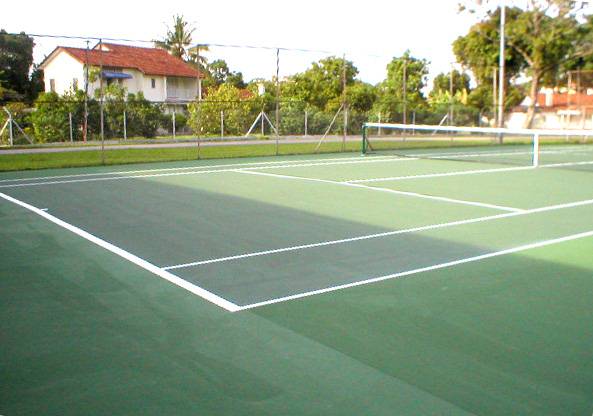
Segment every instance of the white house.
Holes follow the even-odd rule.
[[[100,43],[90,50],[59,46],[39,65],[44,72],[45,91],[62,94],[72,89],[85,89],[85,68],[100,70],[104,85],[116,82],[120,83],[130,93],[142,92],[147,100],[154,102],[161,102],[172,106],[186,103],[195,99],[201,92],[201,74],[194,68],[162,49],[138,47],[106,43]],[[87,87],[90,96],[94,96],[94,91],[100,88],[100,82],[98,78]]]

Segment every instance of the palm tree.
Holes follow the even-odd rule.
[[[186,22],[183,15],[174,15],[173,18],[174,23],[172,28],[167,27],[167,33],[165,39],[154,41],[155,46],[169,51],[172,55],[185,60],[189,57],[187,48],[192,44],[192,35],[195,30],[195,28],[189,26],[188,22]]]

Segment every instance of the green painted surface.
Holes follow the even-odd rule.
[[[587,238],[416,275],[294,300],[232,314],[5,200],[0,200],[0,374],[0,415],[72,414],[353,415],[511,415],[590,415],[593,411],[593,257],[593,238]],[[183,262],[497,214],[497,210],[414,198],[329,184],[227,172],[49,184],[88,176],[12,182],[6,180],[40,175],[20,172],[0,175],[0,192],[19,198],[161,266]],[[179,270],[176,274],[236,301],[246,303],[463,257],[476,255],[593,230],[593,204],[580,207],[351,243]],[[591,179],[583,171],[544,170],[392,182],[388,185],[400,189],[525,208],[590,199]],[[409,161],[399,164],[357,164],[259,170],[265,172],[330,179],[390,174],[409,168],[409,172],[453,171],[473,167],[473,163]],[[99,174],[90,178],[108,178],[141,169],[230,169],[221,164],[284,161],[292,165],[303,156],[284,159],[193,162],[43,172],[49,176]],[[39,182],[45,185],[2,188],[6,184]]]

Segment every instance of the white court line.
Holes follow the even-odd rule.
[[[539,168],[552,168],[576,166],[593,165],[593,161],[585,161],[581,162],[568,162],[549,164],[542,164],[538,167],[528,166],[505,168],[480,169],[476,170],[459,171],[439,173],[429,174],[408,175],[391,177],[374,178],[349,180],[344,182],[355,184],[360,183],[366,183],[390,181],[395,181],[413,179],[419,179],[456,176],[493,173],[519,171],[528,170],[535,170]]]
[[[236,170],[237,173],[274,177],[277,178],[316,182],[345,186],[374,191],[432,200],[449,203],[473,206],[484,208],[513,212],[520,212],[525,211],[522,209],[479,202],[455,199],[451,198],[429,195],[405,191],[401,191],[385,188],[373,187],[347,182],[343,182],[321,179],[303,177],[268,173],[260,172],[252,170]]]
[[[466,175],[470,175],[505,172],[513,171],[532,170],[537,168],[533,166],[521,166],[523,167],[502,168],[482,169],[450,172],[427,174],[409,175],[390,177],[348,180],[343,182],[352,184],[363,183],[367,183],[389,181],[394,181],[412,179],[429,178],[446,177]]]
[[[371,239],[410,233],[427,231],[456,226],[485,222],[500,219],[533,214],[588,205],[593,205],[593,199],[537,208],[521,211],[474,218],[470,219],[429,225],[400,230],[391,231],[348,238],[327,241],[261,251],[212,259],[198,261],[163,267],[163,270],[170,270],[197,266],[261,256],[301,250],[318,247],[334,245]]]
[[[350,161],[345,161],[291,164],[268,166],[259,166],[230,169],[219,169],[165,173],[137,175],[109,177],[91,178],[64,180],[6,184],[0,186],[0,188],[12,188],[48,185],[76,183],[106,181],[162,177],[208,174],[215,173],[234,172],[238,172],[256,169],[279,169],[301,167],[328,166],[354,164],[380,163],[391,162],[406,162],[418,159],[410,158],[361,158]]]
[[[83,230],[33,206],[3,193],[0,193],[0,197],[6,200],[24,208],[77,235],[109,251],[174,284],[185,289],[218,306],[228,311],[233,312],[239,310],[238,306],[212,293],[178,277],[152,264],[147,261],[124,250]]]
[[[511,254],[533,249],[575,240],[589,237],[593,237],[593,231],[589,231],[553,239],[529,244],[489,253],[477,256],[465,258],[443,263],[392,274],[386,275],[346,284],[331,287],[268,300],[238,307],[240,311],[251,309],[273,304],[336,291],[348,288],[370,284],[386,280],[401,278],[412,275],[441,269],[500,256]]]
[[[46,176],[25,178],[5,179],[0,180],[0,183],[11,182],[38,181],[71,178],[81,178],[99,176],[110,176],[117,175],[136,174],[146,172],[156,172],[179,171],[195,170],[221,168],[234,168],[244,166],[252,166],[281,164],[285,164],[289,161],[284,160],[280,161],[252,162],[225,164],[214,164],[201,166],[169,168],[149,169],[135,170],[108,172],[64,175]],[[369,158],[364,156],[359,156],[355,157],[329,158],[305,159],[296,159],[289,162],[291,163],[306,163],[311,162],[334,161],[363,160]],[[382,159],[389,160],[399,158],[396,156],[376,156],[377,159]]]

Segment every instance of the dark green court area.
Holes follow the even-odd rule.
[[[0,353],[0,414],[125,415],[590,415],[593,411],[593,174],[591,146],[574,148],[567,145],[546,149],[541,167],[533,168],[523,155],[508,164],[523,148],[511,145],[506,162],[498,154],[478,160],[442,157],[342,154],[233,159],[0,173],[0,310],[2,315]],[[473,150],[454,149],[460,155]]]

